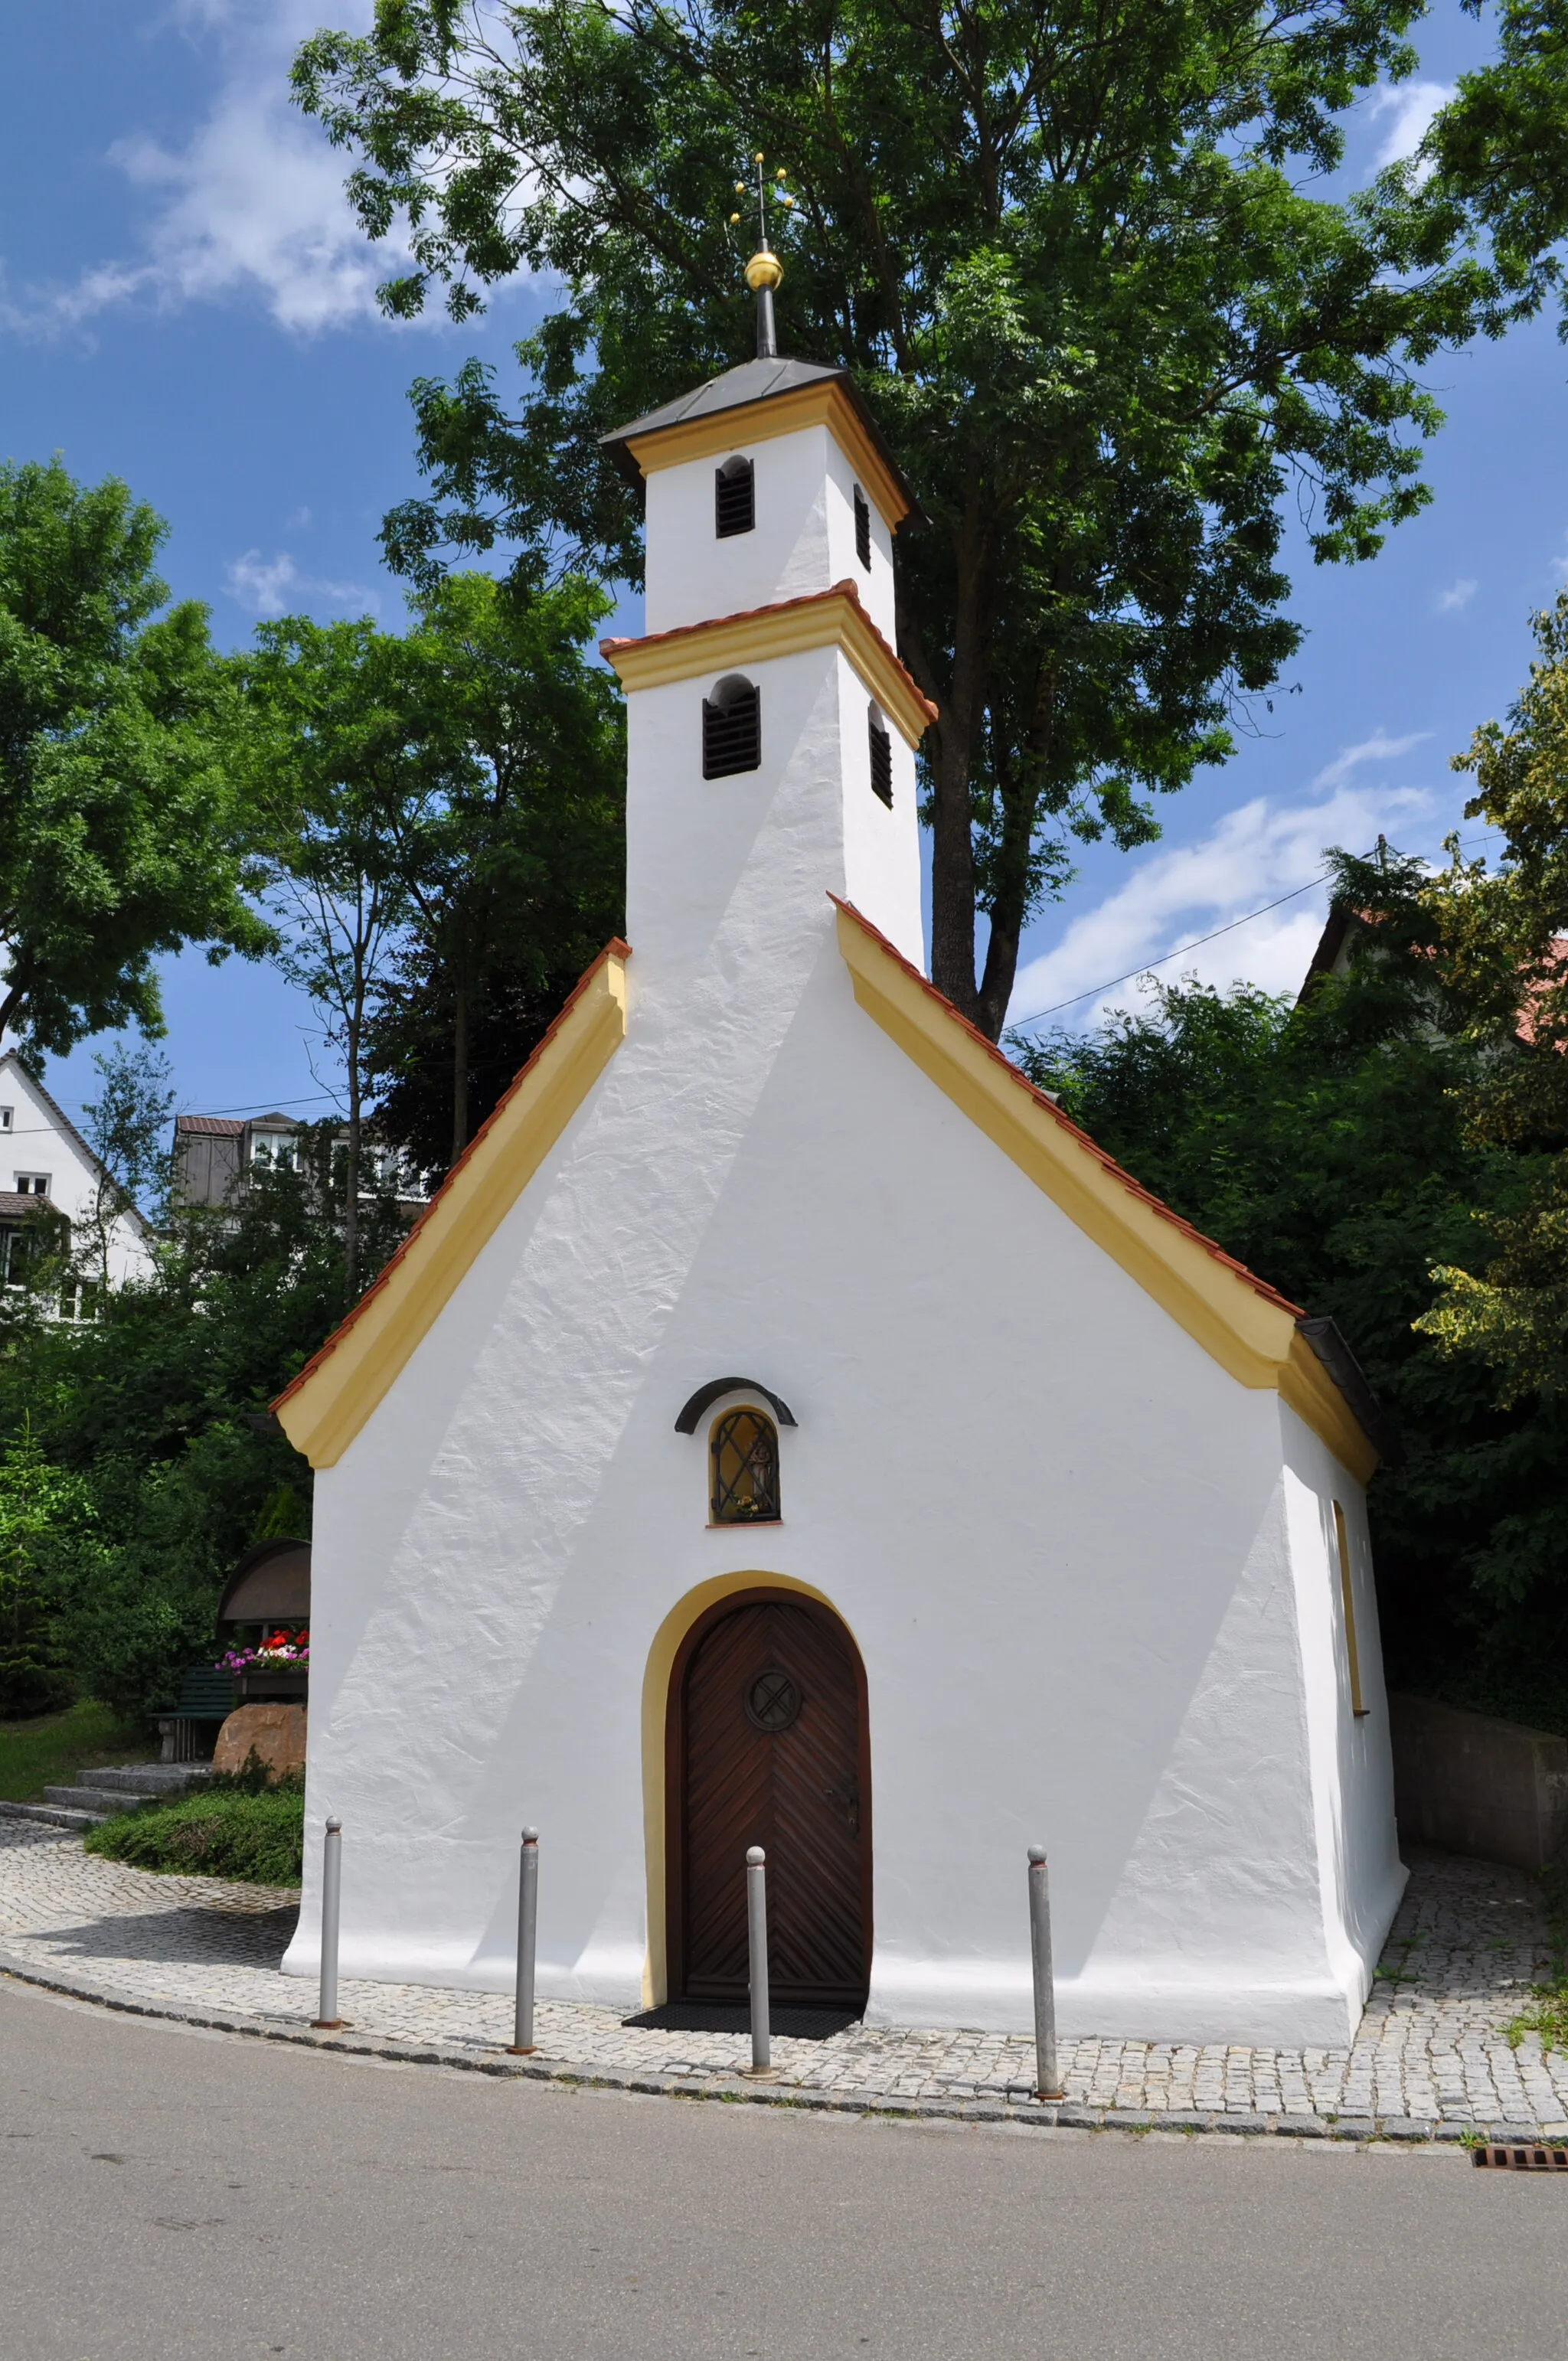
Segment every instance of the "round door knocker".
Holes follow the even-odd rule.
[[[767,1734],[778,1734],[791,1726],[800,1714],[802,1700],[798,1687],[792,1676],[777,1666],[771,1666],[755,1677],[744,1696],[744,1709],[752,1725]]]

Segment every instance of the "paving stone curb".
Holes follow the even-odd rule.
[[[1385,2140],[1435,2148],[1475,2140],[1541,2141],[1549,2126],[1366,2117],[1328,2118],[1105,2107],[1016,2100],[944,2099],[761,2085],[739,2077],[704,2077],[525,2059],[446,2043],[356,2034],[350,2026],[331,2033],[300,2023],[245,2012],[173,2004],[124,1994],[90,1978],[49,1971],[0,1946],[0,1977],[124,2014],[346,2056],[439,2067],[496,2078],[551,2082],[559,2086],[894,2120],[1006,2123],[1043,2131],[1299,2140],[1366,2146]],[[1568,2125],[1549,2127],[1560,2139]]]

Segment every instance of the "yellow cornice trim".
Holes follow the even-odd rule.
[[[629,692],[725,671],[737,666],[824,647],[837,647],[912,748],[937,716],[848,586],[830,590],[638,640],[606,640],[600,649]]]
[[[1379,1454],[1353,1414],[1340,1390],[1306,1338],[1299,1331],[1293,1335],[1288,1360],[1279,1373],[1277,1389],[1281,1399],[1363,1484],[1368,1482],[1379,1463]]]
[[[1143,1191],[1047,1102],[853,911],[840,905],[836,933],[858,1003],[951,1102],[1235,1379],[1251,1389],[1275,1389],[1361,1481],[1375,1468],[1378,1457],[1297,1325],[1298,1312]]]
[[[840,380],[827,381],[657,429],[632,437],[625,445],[644,475],[708,456],[742,450],[747,445],[826,423],[850,462],[862,487],[894,533],[913,505],[886,463]]]
[[[380,1402],[578,1108],[624,1036],[626,1024],[626,947],[615,944],[596,963],[403,1244],[353,1312],[272,1407],[291,1442],[318,1468],[334,1465]]]

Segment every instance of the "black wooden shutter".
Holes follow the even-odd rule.
[[[872,789],[891,810],[893,803],[891,740],[888,731],[874,710],[869,716],[869,739]]]
[[[755,770],[760,766],[760,689],[747,682],[725,691],[719,699],[703,699],[703,776],[711,779]]]
[[[863,568],[870,571],[872,564],[871,518],[869,505],[858,484],[854,489],[854,515],[856,548],[859,560]]]
[[[733,457],[717,469],[715,483],[715,537],[729,537],[754,530],[754,481],[752,463],[748,458]]]

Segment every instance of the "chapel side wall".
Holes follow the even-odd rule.
[[[1365,1998],[1408,1875],[1398,1854],[1388,1719],[1365,1487],[1294,1411],[1279,1403],[1292,1570],[1302,1645],[1327,1940],[1342,1971]],[[1336,1499],[1343,1511],[1349,1541],[1359,1681],[1365,1713],[1358,1719],[1353,1711],[1346,1629],[1333,1515]]]

